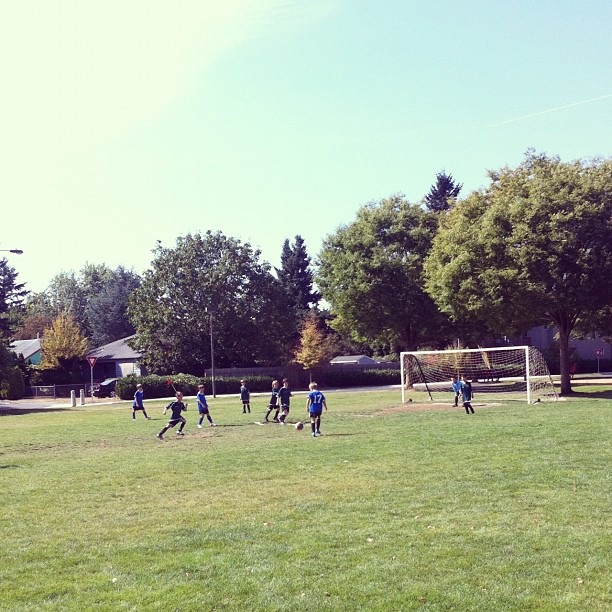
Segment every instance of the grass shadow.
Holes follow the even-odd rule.
[[[19,408],[3,406],[0,406],[0,416],[5,416],[23,415],[35,413],[60,412],[67,412],[71,409],[67,408],[43,408],[27,407]]]
[[[574,398],[582,398],[612,400],[612,390],[592,391],[584,392],[580,390],[574,390],[570,396],[565,396],[569,399]]]

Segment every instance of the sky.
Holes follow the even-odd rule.
[[[405,0],[115,0],[0,0],[0,249],[23,249],[24,255],[4,253],[30,291],[43,291],[58,272],[78,271],[87,263],[123,266],[142,274],[150,265],[157,241],[174,248],[178,235],[217,230],[261,250],[261,259],[279,267],[283,241],[302,235],[309,254],[315,260],[325,237],[354,220],[360,206],[402,192],[412,203],[423,199],[441,170],[453,176],[465,195],[488,184],[487,170],[519,165],[528,147],[568,161],[612,154],[612,4],[607,0],[507,0],[432,0],[428,3]]]

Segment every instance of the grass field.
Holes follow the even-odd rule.
[[[462,409],[400,406],[399,391],[327,394],[330,412],[323,417],[322,436],[316,439],[289,426],[252,424],[263,417],[265,398],[253,401],[253,415],[242,415],[239,399],[219,398],[209,403],[218,428],[197,429],[192,400],[184,439],[169,431],[162,443],[154,437],[163,425],[162,402],[145,402],[153,420],[132,422],[129,403],[0,417],[1,528],[0,610],[393,610],[611,610],[611,486],[612,393],[609,387],[585,387],[575,400],[530,406],[520,401],[485,407],[475,401],[476,415],[467,416]],[[295,395],[291,421],[304,416],[305,396]]]

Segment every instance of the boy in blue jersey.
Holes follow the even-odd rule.
[[[206,399],[204,392],[204,385],[200,384],[198,387],[198,393],[196,397],[199,415],[200,416],[198,424],[198,428],[202,428],[202,425],[205,415],[211,427],[216,427],[216,425],[213,421],[211,417]]]
[[[241,380],[240,383],[241,384],[240,391],[240,396],[242,403],[243,409],[243,413],[251,413],[250,406],[250,392],[247,386],[245,380]]]
[[[279,388],[280,386],[278,380],[274,380],[272,384],[272,389],[271,396],[267,412],[265,416],[265,422],[269,422],[268,418],[271,412],[275,409],[275,415],[273,419],[274,422],[279,422],[278,415],[280,410],[279,405]]]
[[[321,434],[320,428],[322,411],[324,406],[326,412],[328,410],[325,396],[318,390],[318,386],[316,382],[311,382],[309,385],[310,392],[308,396],[307,405],[307,410],[310,416],[312,433],[312,437],[315,437]]]
[[[280,420],[281,424],[285,424],[285,420],[289,413],[290,409],[290,398],[292,395],[289,385],[288,379],[284,377],[283,382],[283,387],[279,389],[279,397],[281,408],[281,413]]]
[[[461,388],[462,393],[463,405],[467,414],[474,414],[474,410],[471,404],[471,400],[473,397],[473,393],[472,386],[465,376],[462,377]]]
[[[452,388],[455,394],[454,402],[454,406],[457,407],[458,405],[459,396],[460,396],[462,389],[462,384],[458,377],[457,376],[453,376],[452,383]]]
[[[159,440],[163,440],[164,433],[169,429],[180,423],[180,426],[177,435],[184,436],[183,429],[186,423],[186,419],[180,413],[187,410],[187,404],[183,402],[183,394],[180,392],[176,392],[176,400],[172,402],[164,409],[163,414],[165,415],[168,409],[171,409],[172,415],[167,424],[157,435]]]
[[[144,416],[147,420],[151,420],[151,417],[148,416],[144,407],[143,400],[144,395],[143,388],[142,384],[137,384],[136,391],[134,395],[133,410],[133,421],[137,420],[136,419],[136,411],[142,411]]]

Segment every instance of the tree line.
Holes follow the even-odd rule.
[[[480,345],[488,339],[523,332],[538,324],[554,325],[559,332],[562,393],[569,393],[569,337],[594,331],[612,333],[612,160],[608,158],[568,162],[530,150],[518,166],[489,172],[489,185],[460,198],[461,185],[441,171],[427,196],[413,204],[399,193],[359,207],[355,219],[327,236],[317,257],[313,262],[300,235],[283,243],[280,268],[272,268],[250,244],[214,231],[180,236],[172,248],[157,244],[150,269],[140,277],[132,271],[89,264],[79,273],[59,273],[44,293],[28,295],[4,259],[0,300],[3,341],[36,333],[43,336],[45,367],[68,368],[66,357],[51,364],[50,338],[61,337],[71,325],[70,335],[94,347],[135,333],[133,341],[149,371],[164,373],[180,372],[201,375],[211,362],[211,332],[214,340],[215,363],[220,367],[275,365],[297,361],[310,368],[340,353],[354,352],[393,357],[403,350]]]

